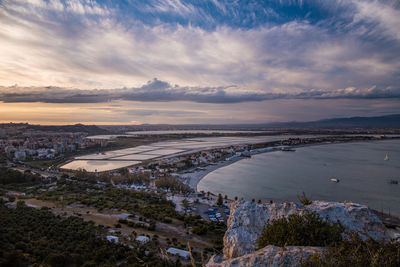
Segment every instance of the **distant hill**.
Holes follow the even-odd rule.
[[[264,125],[270,127],[281,127],[296,128],[301,127],[324,128],[400,128],[400,114],[396,114],[392,115],[381,116],[371,117],[360,117],[340,118],[336,118],[307,122],[292,122],[270,123]]]
[[[280,128],[287,130],[298,130],[303,128],[324,129],[349,129],[354,128],[369,129],[374,128],[389,129],[400,129],[400,114],[394,114],[385,116],[367,117],[333,118],[314,121],[302,122],[293,121],[291,122],[279,122],[255,124],[182,124],[178,125],[172,124],[152,124],[130,125],[85,125],[81,124],[69,125],[56,125],[52,126],[42,125],[33,125],[26,123],[12,123],[0,124],[0,128],[6,126],[11,126],[28,129],[51,132],[85,132],[90,135],[109,134],[119,134],[131,131],[166,130],[255,130],[276,131]]]
[[[213,129],[230,130],[228,129],[236,130],[240,129],[244,130],[248,130],[250,129],[255,130],[273,128],[343,128],[341,129],[350,128],[400,128],[400,114],[395,114],[393,115],[371,117],[360,117],[338,118],[325,119],[321,120],[304,122],[279,122],[259,124],[244,124],[210,125],[205,124],[201,125],[200,124],[188,125],[151,125],[147,124],[131,126],[134,130],[157,130],[161,129],[165,130],[190,129],[207,129],[211,130]]]
[[[110,132],[106,130],[99,127],[95,125],[90,125],[76,124],[74,125],[61,125],[57,126],[37,125],[27,125],[27,128],[35,130],[50,132],[70,132],[74,133],[79,132],[85,132],[91,135],[103,134],[107,134]]]

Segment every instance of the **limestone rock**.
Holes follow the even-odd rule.
[[[231,204],[230,216],[227,223],[227,230],[224,237],[224,257],[231,258],[242,256],[249,253],[253,253],[257,246],[257,241],[266,222],[283,217],[287,217],[292,214],[303,214],[306,212],[317,212],[322,218],[326,218],[328,221],[335,222],[339,221],[345,228],[347,232],[357,232],[364,240],[370,237],[376,240],[384,240],[386,241],[390,239],[385,227],[377,216],[369,210],[367,206],[354,203],[343,203],[333,202],[315,201],[310,205],[305,206],[301,204],[290,202],[267,204],[257,204],[253,202],[245,201],[236,201]]]
[[[217,256],[213,256],[207,264],[206,267],[268,267],[283,267],[288,266],[293,267],[301,266],[302,260],[307,260],[312,254],[317,253],[322,253],[325,249],[318,247],[287,246],[283,248],[271,245],[257,251],[237,258],[229,259],[220,258]]]

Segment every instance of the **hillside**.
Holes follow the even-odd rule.
[[[400,114],[393,114],[393,115],[370,117],[361,117],[339,118],[326,119],[322,120],[305,122],[283,122],[266,124],[265,126],[274,127],[279,127],[298,128],[302,127],[325,128],[400,128]]]

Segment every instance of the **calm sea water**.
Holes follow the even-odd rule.
[[[244,159],[225,167],[215,170],[202,179],[198,185],[198,190],[209,191],[213,193],[221,193],[232,198],[236,196],[240,198],[250,199],[277,200],[297,200],[297,196],[303,191],[314,199],[332,201],[350,201],[365,204],[372,208],[385,211],[400,216],[400,139],[386,141],[364,142],[320,145],[297,148],[295,152],[273,152],[256,155],[248,159]],[[334,183],[329,180],[334,177],[340,179],[340,183]],[[392,179],[398,180],[399,184],[395,185],[388,183]],[[383,160],[388,152],[389,160]]]

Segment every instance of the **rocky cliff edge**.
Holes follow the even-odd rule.
[[[367,206],[354,203],[342,203],[334,202],[314,201],[309,205],[305,205],[298,203],[290,202],[266,204],[259,204],[247,201],[236,201],[231,204],[230,211],[230,216],[227,223],[227,230],[224,237],[224,242],[223,257],[212,257],[206,266],[294,266],[301,263],[301,259],[308,258],[311,254],[320,252],[324,250],[323,248],[311,247],[289,247],[281,248],[274,246],[268,246],[255,252],[257,248],[257,242],[266,223],[282,217],[287,217],[292,214],[303,214],[306,212],[315,212],[327,220],[333,222],[340,222],[345,229],[345,234],[351,232],[357,232],[362,239],[371,238],[378,241],[386,241],[391,240],[386,228],[376,214],[371,211]],[[281,264],[275,265],[280,262]]]

